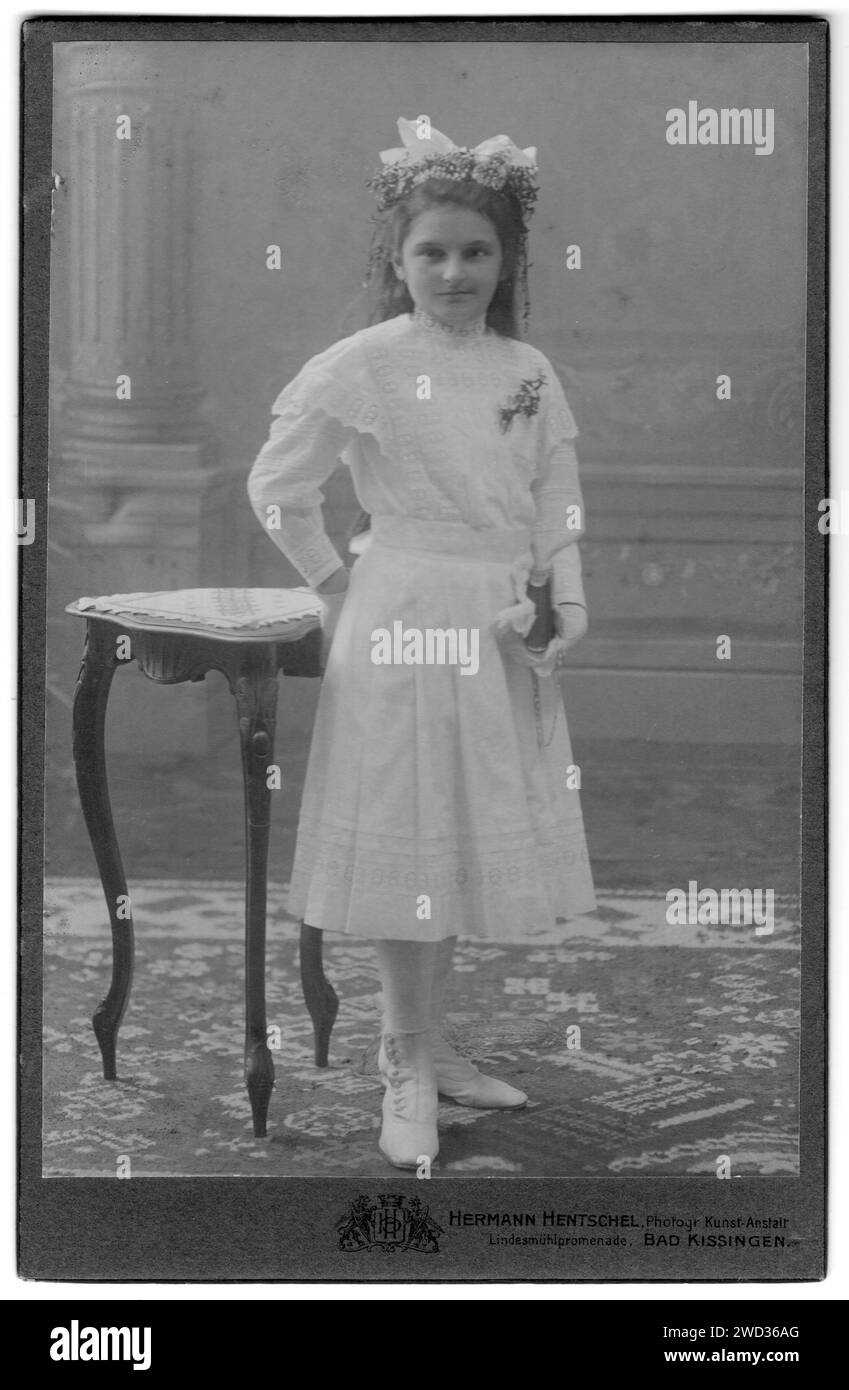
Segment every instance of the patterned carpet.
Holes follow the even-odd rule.
[[[752,926],[668,927],[663,897],[599,891],[600,910],[521,947],[466,940],[458,948],[446,1032],[458,1050],[530,1093],[528,1108],[507,1115],[442,1104],[440,1110],[441,1151],[433,1175],[626,1176],[713,1174],[722,1154],[729,1157],[733,1174],[797,1174],[799,932],[797,909],[791,899],[776,900],[774,934],[757,937]],[[105,1083],[89,1016],[108,987],[111,952],[101,888],[94,879],[50,879],[45,887],[44,1174],[106,1176],[131,1167],[132,1175],[386,1175],[391,1170],[376,1148],[382,1090],[377,1074],[378,987],[370,945],[328,935],[325,967],[341,999],[327,1071],[312,1066],[312,1027],[302,1001],[297,962],[297,925],[285,914],[285,887],[273,886],[269,893],[268,1014],[277,1078],[271,1101],[268,1140],[254,1140],[242,1077],[243,889],[240,883],[143,882],[132,886],[138,958],[133,995],[119,1038],[119,1082]]]

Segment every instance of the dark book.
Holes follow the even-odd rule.
[[[525,639],[529,651],[536,653],[544,653],[555,635],[554,613],[552,603],[552,583],[550,577],[545,577],[540,580],[532,574],[527,585],[527,595],[534,604],[535,610],[534,622]]]

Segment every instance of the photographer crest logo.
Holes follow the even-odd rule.
[[[436,1253],[439,1248],[437,1238],[444,1231],[429,1215],[429,1210],[416,1195],[410,1199],[401,1195],[382,1194],[375,1200],[360,1195],[353,1201],[348,1215],[337,1223],[336,1229],[339,1235],[339,1249],[348,1252],[377,1249],[393,1253],[412,1250],[422,1253]]]

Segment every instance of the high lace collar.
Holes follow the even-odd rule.
[[[454,325],[446,324],[416,307],[410,314],[411,322],[424,329],[448,340],[464,340],[481,338],[487,333],[487,326],[485,313],[479,318],[467,323]]]

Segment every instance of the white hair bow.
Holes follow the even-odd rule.
[[[415,163],[435,155],[446,154],[461,148],[445,135],[432,127],[426,117],[411,122],[402,117],[396,122],[404,146],[379,152],[383,164],[390,165],[402,162]],[[497,155],[507,155],[509,164],[536,169],[536,147],[531,147],[521,150],[505,134],[499,134],[480,143],[470,151],[478,163]]]

